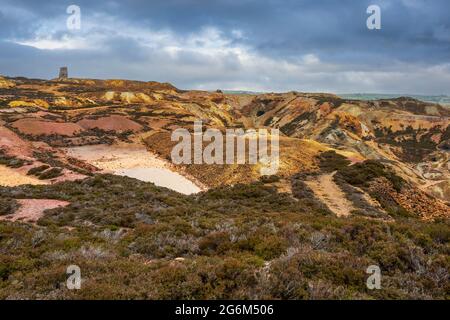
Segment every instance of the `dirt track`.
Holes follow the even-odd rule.
[[[305,181],[305,182],[313,191],[318,198],[332,211],[338,216],[340,217],[349,215],[351,211],[355,209],[351,202],[346,199],[345,195],[338,185],[333,181],[333,177],[336,172],[328,174],[324,174],[319,176],[317,180]]]
[[[18,221],[31,222],[35,222],[43,216],[45,210],[59,207],[68,205],[69,202],[57,200],[49,199],[19,199],[20,208],[13,214],[8,215],[0,217],[0,220]]]

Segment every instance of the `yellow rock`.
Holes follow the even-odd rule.
[[[107,85],[116,86],[124,86],[125,82],[124,80],[112,79],[108,80],[105,80],[105,84]]]
[[[58,97],[54,100],[54,104],[58,106],[68,106],[69,102],[65,97],[61,96],[62,97]]]
[[[35,105],[45,108],[48,108],[49,106],[48,102],[41,99],[36,99],[32,101],[36,104]]]
[[[122,102],[130,103],[134,102],[138,102],[139,100],[135,95],[134,93],[130,92],[123,92],[120,94],[120,98]]]
[[[120,98],[122,102],[129,103],[142,103],[140,102],[148,103],[153,101],[153,99],[149,96],[143,93],[126,92],[122,92],[120,95]]]
[[[113,91],[109,91],[105,93],[103,97],[105,100],[109,101],[114,100],[115,94],[115,92]]]
[[[137,93],[136,96],[143,102],[144,102],[148,103],[153,101],[154,100],[147,95],[143,93]]]
[[[16,100],[8,103],[8,106],[13,108],[16,107],[35,107],[36,105],[37,104],[33,102],[29,102],[20,100]]]
[[[157,93],[153,93],[152,95],[155,100],[163,100],[163,95]]]
[[[0,88],[11,88],[16,86],[14,82],[6,79],[4,77],[0,77]]]

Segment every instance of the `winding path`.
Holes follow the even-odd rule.
[[[348,216],[352,210],[355,210],[355,208],[350,201],[346,199],[346,197],[344,193],[334,181],[333,177],[337,172],[332,172],[334,173],[320,175],[316,180],[304,181],[313,191],[316,196],[332,211],[339,217]]]

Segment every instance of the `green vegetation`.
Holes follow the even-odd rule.
[[[48,179],[52,179],[62,175],[62,168],[60,168],[54,167],[43,172],[38,175],[39,179],[43,180]]]
[[[27,175],[38,175],[42,173],[44,171],[50,168],[50,166],[46,165],[42,165],[40,166],[31,168],[28,172]]]
[[[0,216],[2,215],[6,215],[14,213],[19,207],[19,203],[14,199],[6,198],[0,198]]]
[[[346,181],[348,183],[355,186],[368,186],[369,183],[375,179],[383,177],[392,183],[394,188],[399,192],[402,188],[404,181],[402,178],[398,176],[381,163],[375,160],[367,160],[361,163],[357,163],[353,165],[340,168],[338,172],[339,177]]]
[[[434,151],[435,151],[438,144],[433,139],[434,135],[442,134],[441,141],[444,141],[446,133],[449,127],[445,130],[439,126],[434,127],[430,129],[415,129],[408,125],[405,129],[393,132],[391,128],[381,127],[375,127],[375,133],[377,142],[389,144],[400,148],[401,152],[396,155],[402,159],[409,162],[417,163],[423,161],[423,159]]]
[[[319,97],[319,100],[317,101],[317,105],[322,105],[322,104],[327,102],[330,103],[333,108],[339,108],[345,101],[345,100],[339,97],[331,96],[325,96],[323,97]]]
[[[341,155],[336,153],[334,150],[329,150],[331,151],[326,151],[319,154],[317,157],[319,161],[319,168],[326,172],[331,172],[347,167],[351,162],[345,157]]]
[[[30,163],[29,161],[12,156],[7,155],[4,151],[0,149],[0,163],[1,165],[5,165],[12,168],[19,168],[25,165]]]
[[[258,179],[263,183],[274,183],[280,181],[280,177],[276,175],[265,175],[263,176],[262,176]]]
[[[312,162],[311,157],[322,147],[305,142],[305,155],[298,153],[292,138],[304,138],[333,144],[344,151],[358,150],[364,155],[371,155],[379,149],[371,143],[389,144],[400,159],[417,162],[432,152],[449,149],[450,129],[442,127],[429,128],[436,118],[421,117],[427,112],[447,115],[449,111],[406,99],[366,102],[350,101],[328,94],[286,93],[248,94],[236,98],[196,91],[182,93],[170,85],[145,82],[86,80],[68,80],[63,82],[16,79],[19,87],[0,90],[4,98],[0,106],[17,97],[28,102],[38,98],[52,105],[48,110],[28,107],[1,113],[2,125],[27,141],[40,141],[31,144],[36,165],[27,172],[42,179],[53,179],[66,170],[89,175],[86,179],[42,185],[26,185],[0,188],[0,299],[350,299],[450,299],[449,271],[450,267],[450,221],[438,212],[426,214],[434,199],[427,198],[398,176],[384,163],[369,161],[352,165],[347,159],[334,151],[321,152]],[[77,132],[74,136],[54,135],[31,136],[21,133],[13,123],[24,118],[42,118],[56,122],[77,123],[84,119],[96,119],[114,114],[130,118],[141,125],[147,147],[163,158],[169,158],[172,147],[169,134],[175,127],[192,128],[192,118],[204,120],[206,127],[249,128],[252,124],[278,128],[290,138],[284,136],[282,148],[288,155],[282,159],[280,176],[264,176],[254,183],[227,185],[231,182],[252,181],[254,169],[249,166],[187,166],[181,169],[206,184],[221,186],[202,193],[187,196],[131,178],[96,173],[95,167],[57,151],[61,147],[112,143],[118,140],[135,142],[130,131],[107,131],[96,128]],[[47,210],[36,223],[8,220],[3,216],[17,212],[22,199],[51,199],[68,201],[70,205]],[[305,183],[314,176],[333,173],[336,183],[355,208],[349,216],[337,217],[325,204],[347,207],[347,203],[332,203],[341,193],[322,179],[323,185]],[[107,91],[144,93],[152,97],[150,102],[128,103],[119,99],[108,102],[103,98]],[[68,290],[66,268],[74,264],[81,266],[82,290]],[[366,288],[367,268],[377,264],[382,271],[381,290],[370,290]],[[29,163],[0,151],[0,164],[16,167]],[[54,107],[55,91],[80,107]],[[431,173],[440,172],[441,154],[426,169]],[[395,127],[402,118],[406,125],[398,131],[382,126],[391,121]],[[295,163],[303,165],[301,173],[290,176]],[[388,109],[396,120],[382,120],[381,115]],[[426,128],[406,127],[407,123],[423,123]],[[421,115],[416,122],[407,110]],[[434,222],[423,221],[418,217],[435,218]],[[53,148],[39,148],[43,141]],[[361,141],[350,132],[363,136]],[[371,126],[365,122],[373,118]],[[380,207],[370,197],[379,201]]]
[[[350,161],[333,151],[328,151],[320,153],[317,157],[320,169],[325,172],[331,172],[338,171],[334,178],[335,182],[344,193],[347,199],[352,202],[356,209],[351,213],[354,215],[382,218],[395,217],[411,217],[413,215],[403,208],[386,193],[371,189],[375,179],[380,178],[385,178],[393,187],[397,192],[401,191],[405,181],[380,162],[373,160],[367,160],[361,163],[357,163],[350,166]],[[362,188],[372,197],[376,199],[387,212],[389,216],[384,212],[376,208],[366,200],[363,192],[357,188]],[[308,196],[312,198],[315,197],[311,191]]]
[[[381,218],[386,219],[390,216],[385,212],[373,206],[368,200],[360,189],[347,183],[340,175],[334,175],[334,181],[340,188],[344,193],[346,198],[353,204],[356,209],[352,213],[353,215],[357,215],[361,216]]]
[[[289,136],[290,136],[295,133],[295,131],[302,127],[303,125],[309,121],[315,121],[317,115],[313,112],[304,112],[291,121],[280,128],[280,131],[285,134]]]
[[[28,198],[69,200],[70,206],[48,210],[37,226],[0,221],[0,298],[31,298],[192,299],[290,299],[407,298],[412,299],[449,298],[448,269],[448,257],[450,230],[448,221],[429,223],[407,217],[393,224],[354,216],[344,219],[336,217],[311,196],[304,184],[302,175],[295,176],[292,184],[295,199],[262,182],[246,185],[225,186],[196,195],[186,196],[130,178],[110,175],[97,175],[84,180],[47,185],[27,185],[0,189],[1,209],[15,203],[15,199]],[[81,267],[83,279],[82,289],[70,291],[65,288],[66,267],[74,263]],[[367,266],[378,264],[383,272],[382,290],[367,290],[365,283]],[[385,171],[370,162],[367,168],[356,167],[368,177]]]
[[[369,207],[361,195],[356,191],[352,190],[352,186],[360,187],[366,190],[370,196],[377,200],[383,208],[391,217],[402,218],[412,217],[415,215],[403,207],[392,197],[386,189],[392,186],[393,190],[400,193],[406,182],[383,164],[375,160],[366,160],[366,161],[339,169],[334,180],[339,184],[346,194],[347,198],[352,201],[354,205],[363,210],[353,213],[366,216],[382,217],[386,214]],[[376,179],[386,180],[388,185],[376,188],[372,188]]]
[[[297,199],[298,205],[304,213],[311,212],[315,214],[324,215],[331,215],[333,214],[326,205],[316,198],[313,191],[309,188],[305,182],[306,178],[306,174],[297,174],[292,177],[291,182],[292,192],[293,196]]]

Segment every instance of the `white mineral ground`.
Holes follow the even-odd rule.
[[[173,170],[168,162],[160,159],[155,155],[148,151],[143,145],[137,144],[118,143],[113,145],[95,145],[65,148],[65,150],[69,156],[83,160],[102,170],[102,172],[126,176],[153,183],[158,186],[165,187],[184,194],[191,194],[200,192],[204,189],[190,179]]]

